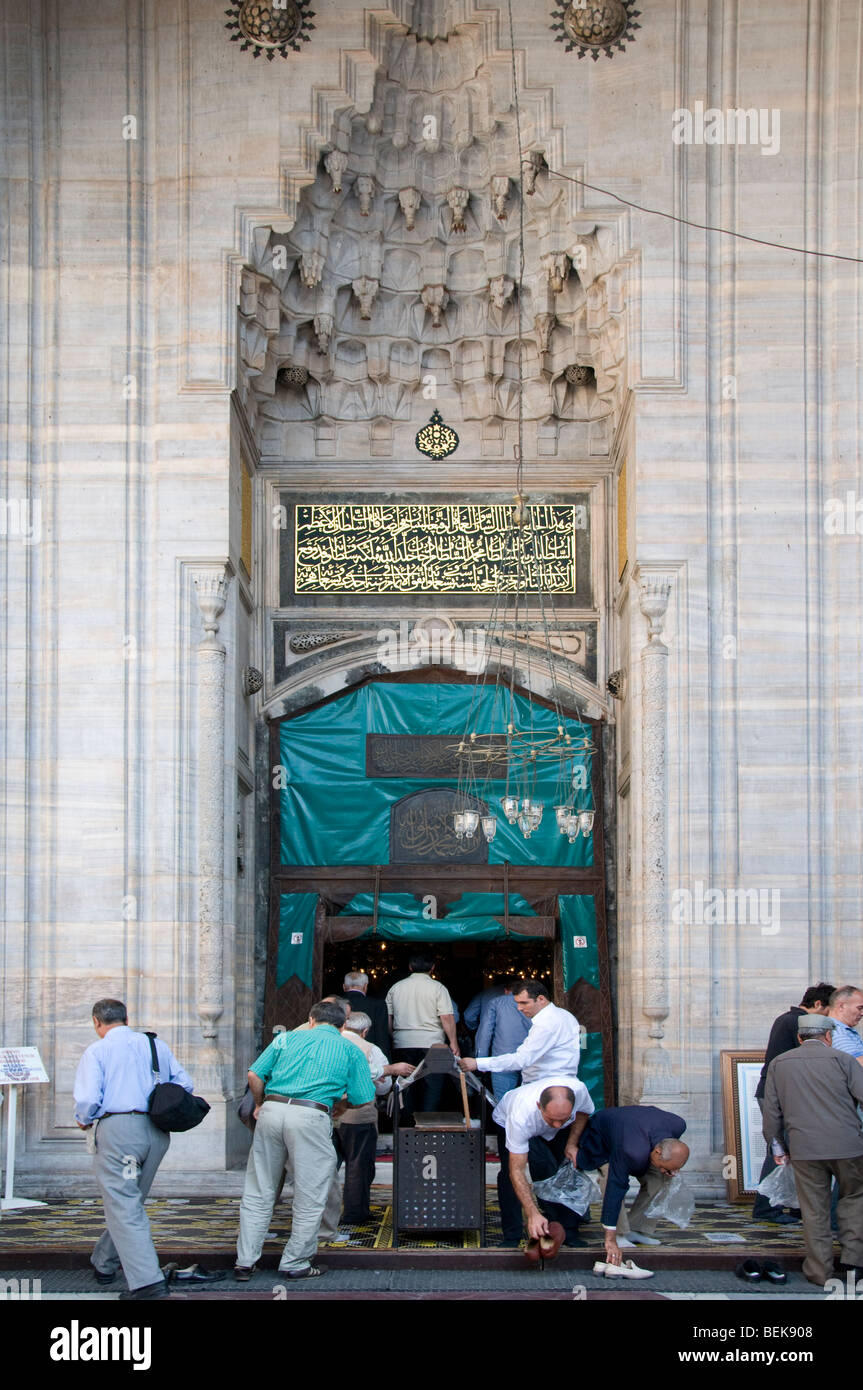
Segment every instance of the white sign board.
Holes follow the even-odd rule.
[[[38,1051],[37,1047],[0,1047],[0,1084],[46,1083],[49,1079]]]

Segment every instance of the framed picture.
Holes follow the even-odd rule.
[[[744,1202],[753,1198],[766,1152],[766,1146],[763,1139],[761,1113],[755,1094],[765,1057],[764,1050],[722,1050],[720,1056],[725,1148],[726,1157],[723,1173],[726,1178],[729,1201]]]

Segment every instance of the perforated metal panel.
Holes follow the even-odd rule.
[[[469,1131],[399,1129],[396,1161],[398,1166],[395,1228],[437,1230],[481,1228],[483,1224],[485,1170],[484,1137],[479,1130]]]

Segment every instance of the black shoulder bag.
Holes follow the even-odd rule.
[[[156,1083],[149,1097],[148,1108],[149,1117],[155,1126],[165,1132],[182,1132],[198,1126],[210,1109],[209,1104],[202,1097],[193,1095],[177,1083],[159,1081],[159,1065],[154,1033],[146,1032],[150,1044],[152,1069]]]

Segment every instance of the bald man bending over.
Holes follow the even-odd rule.
[[[656,1245],[661,1243],[652,1236],[656,1221],[645,1216],[646,1209],[667,1183],[685,1164],[689,1156],[689,1147],[678,1138],[687,1127],[682,1117],[652,1106],[608,1107],[594,1114],[586,1125],[578,1151],[577,1167],[589,1171],[606,1167],[604,1197],[601,1216],[605,1238],[606,1263],[620,1265],[622,1257],[616,1236],[626,1236],[631,1243]],[[641,1189],[627,1218],[624,1207],[630,1176],[638,1177]]]
[[[577,1078],[557,1075],[528,1083],[505,1094],[493,1112],[501,1164],[498,1180],[498,1191],[505,1245],[518,1245],[522,1234],[522,1210],[527,1221],[528,1233],[532,1239],[548,1234],[548,1219],[558,1221],[565,1229],[567,1245],[583,1245],[587,1243],[578,1236],[579,1216],[565,1205],[536,1200],[528,1175],[536,1181],[552,1176],[565,1158],[575,1163],[580,1136],[595,1107],[586,1088]]]

